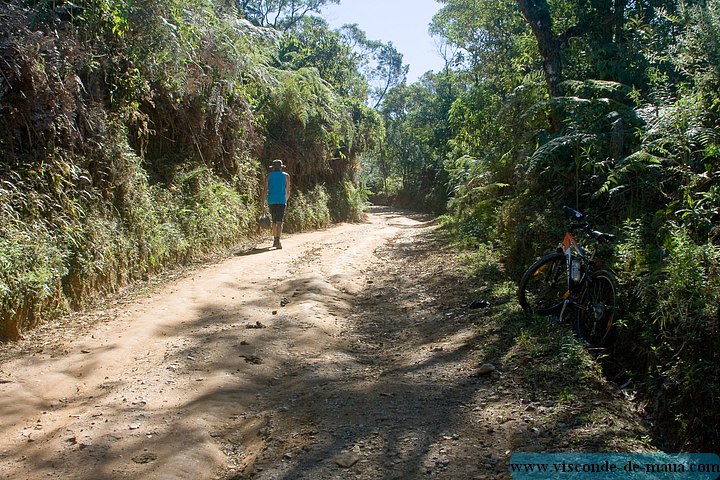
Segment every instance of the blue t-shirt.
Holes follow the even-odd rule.
[[[267,205],[280,204],[286,204],[286,180],[287,174],[281,171],[270,171],[268,179]]]

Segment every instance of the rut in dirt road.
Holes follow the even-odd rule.
[[[547,385],[537,383],[515,343],[516,334],[505,325],[513,284],[497,291],[488,278],[469,278],[458,269],[458,253],[439,241],[435,223],[431,219],[375,207],[364,224],[343,224],[324,231],[288,236],[282,251],[250,250],[168,282],[147,295],[121,298],[105,308],[73,316],[40,329],[20,342],[3,346],[0,378],[0,477],[10,479],[292,479],[357,478],[508,478],[507,461],[511,452],[571,448],[626,448],[643,433],[633,414],[591,375],[576,382],[593,399],[561,403]],[[488,296],[488,308],[472,309],[467,305],[480,295]],[[543,357],[534,357],[545,376],[555,375],[552,365],[542,366]],[[578,419],[593,417],[599,422],[579,424]]]
[[[350,299],[341,331],[319,351],[308,352],[287,364],[283,376],[274,379],[257,403],[257,413],[263,420],[254,460],[226,478],[266,480],[317,479],[510,479],[508,461],[513,452],[580,451],[632,451],[645,448],[636,441],[643,431],[636,417],[612,390],[589,370],[565,371],[553,354],[532,358],[516,347],[518,335],[509,316],[527,321],[515,303],[515,285],[489,270],[471,278],[460,269],[459,252],[441,241],[435,228],[413,224],[373,252],[379,262],[367,279],[365,287]],[[554,376],[567,377],[557,383],[558,392],[552,392]],[[573,336],[559,336],[559,349]],[[574,399],[565,391],[569,386],[577,393]],[[571,401],[557,401],[563,395]]]
[[[301,362],[288,372],[289,380],[284,380],[268,391],[265,401],[276,406],[261,434],[266,448],[255,462],[253,469],[235,477],[264,479],[325,478],[422,478],[429,476],[448,478],[494,478],[503,476],[506,442],[498,443],[478,428],[473,410],[479,397],[497,380],[495,376],[478,374],[479,360],[470,347],[478,338],[472,323],[482,319],[483,314],[469,311],[466,306],[469,290],[459,283],[459,277],[442,274],[447,252],[428,230],[390,242],[375,253],[385,260],[365,290],[355,298],[347,329],[340,334],[341,342],[333,353],[325,353],[320,363]]]

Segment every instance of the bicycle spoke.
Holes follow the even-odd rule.
[[[519,295],[520,304],[526,312],[548,315],[558,311],[567,295],[565,257],[559,254],[551,254],[540,259],[527,271],[520,282]]]
[[[581,297],[576,325],[576,330],[579,337],[589,345],[595,347],[602,346],[608,341],[613,325],[616,307],[615,284],[614,278],[609,272],[601,271],[593,274],[588,280],[588,286]]]

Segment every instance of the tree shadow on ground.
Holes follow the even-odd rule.
[[[501,290],[484,291],[497,278],[472,280],[454,267],[455,253],[426,230],[409,241],[395,241],[377,252],[383,263],[362,292],[332,306],[337,315],[349,320],[350,327],[337,334],[328,329],[326,344],[317,339],[327,333],[309,318],[283,313],[277,291],[247,302],[244,309],[228,312],[216,301],[207,302],[194,320],[176,329],[157,328],[157,338],[170,338],[183,342],[168,350],[159,367],[172,368],[174,385],[160,386],[171,399],[174,390],[197,382],[199,393],[172,407],[119,405],[113,416],[142,414],[153,430],[138,432],[120,453],[112,445],[115,432],[105,431],[88,446],[60,454],[51,450],[31,460],[36,472],[58,467],[66,454],[85,458],[92,469],[75,479],[114,478],[113,468],[120,454],[133,464],[124,471],[146,479],[162,468],[172,472],[174,458],[188,457],[201,464],[216,463],[212,449],[198,447],[211,441],[224,456],[229,469],[216,474],[216,478],[246,479],[385,478],[507,478],[508,455],[515,451],[609,451],[628,446],[620,440],[628,435],[623,411],[577,356],[569,336],[552,328],[541,331],[553,340],[536,348],[537,327],[510,305],[509,295]],[[76,398],[91,410],[97,404],[115,405],[109,395],[124,391],[143,392],[138,379],[126,379],[108,389],[107,398]],[[481,293],[491,305],[474,311],[466,306]],[[299,291],[314,279],[295,278],[288,285]],[[26,454],[22,446],[6,454],[18,458]],[[480,366],[491,364],[495,370],[481,374]],[[257,307],[266,307],[267,316],[257,317]],[[322,288],[317,298],[302,297],[322,303]]]
[[[344,356],[350,360],[332,370],[337,375],[327,375],[328,369],[299,368],[292,382],[283,382],[272,387],[267,399],[278,403],[266,454],[259,457],[254,467],[232,478],[280,479],[325,478],[329,475],[350,475],[356,478],[420,478],[428,474],[457,479],[479,474],[502,478],[506,477],[508,456],[512,451],[602,450],[616,447],[625,433],[611,427],[617,412],[608,411],[605,401],[611,396],[582,372],[574,372],[580,364],[554,365],[555,355],[537,359],[514,358],[516,338],[526,319],[516,312],[508,320],[507,295],[490,295],[491,306],[483,311],[469,311],[466,304],[478,294],[479,287],[455,270],[427,261],[435,256],[453,255],[431,235],[389,247],[385,271],[374,279],[370,287],[355,298],[348,313],[353,317],[354,330],[348,332]],[[556,390],[549,392],[547,382],[526,381],[533,374],[515,375],[509,368],[532,370],[540,365],[547,371],[556,366],[555,376],[563,380]],[[497,366],[496,372],[481,374],[477,368],[487,363]],[[600,394],[589,403],[583,394],[598,388]],[[589,424],[608,420],[608,428],[589,428]],[[568,396],[565,387],[577,383],[577,394]]]

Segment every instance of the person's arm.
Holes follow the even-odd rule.
[[[286,179],[286,204],[289,200],[290,196],[291,184],[290,177],[287,173],[285,177]]]

